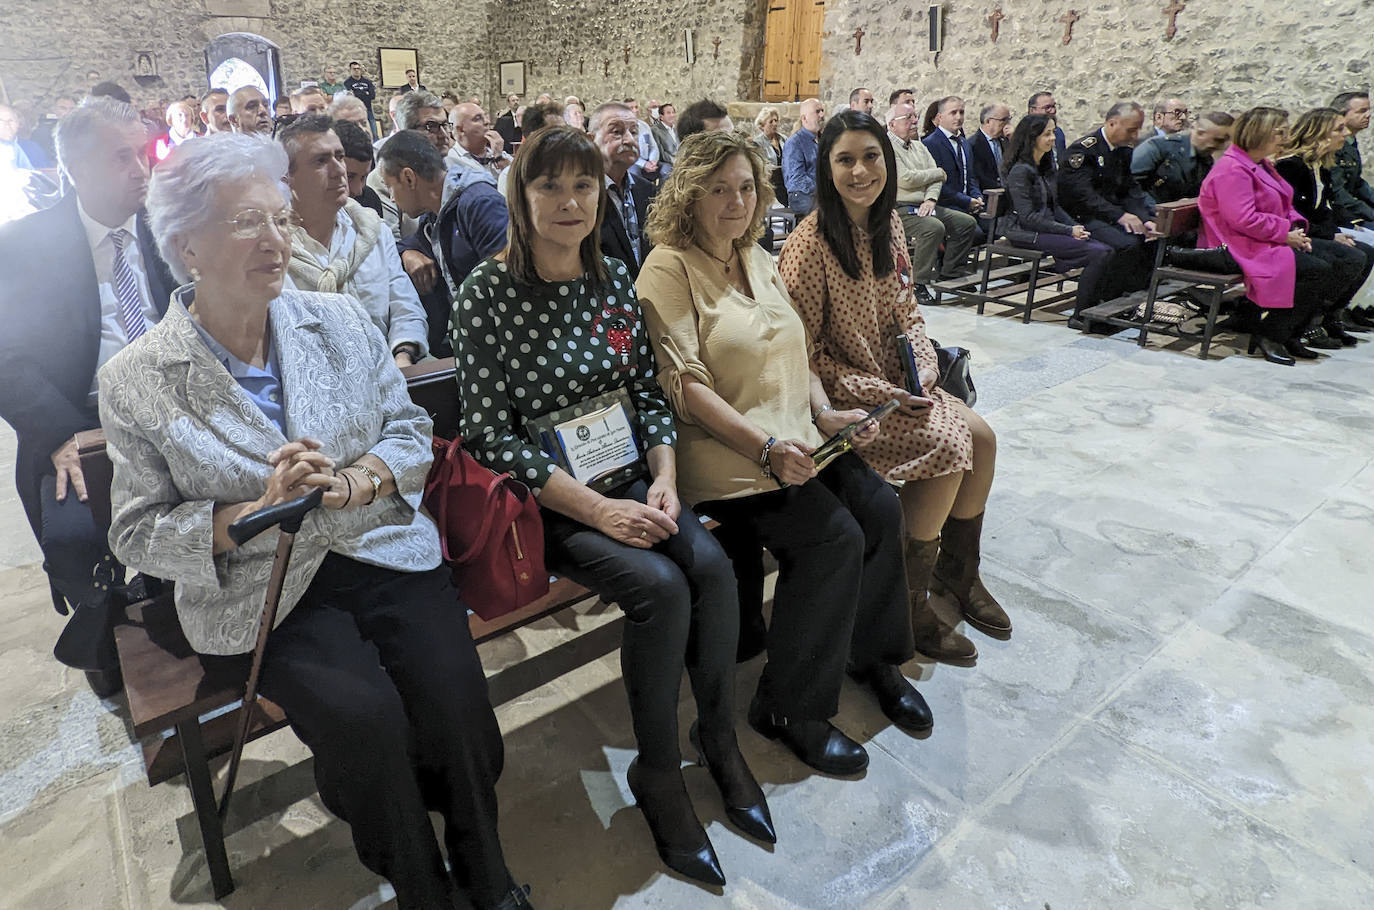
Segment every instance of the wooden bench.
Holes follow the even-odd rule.
[[[1156,205],[1156,229],[1149,237],[1158,240],[1154,267],[1147,291],[1101,303],[1084,311],[1083,316],[1087,323],[1104,323],[1125,328],[1138,328],[1138,345],[1144,348],[1149,332],[1200,343],[1199,359],[1207,359],[1222,302],[1243,296],[1244,291],[1243,276],[1238,273],[1212,273],[1164,266],[1163,261],[1168,240],[1196,231],[1200,223],[1200,214],[1196,198]],[[1206,302],[1201,330],[1184,328],[1189,320],[1179,324],[1158,322],[1154,316],[1156,302],[1192,291]]]
[[[1044,288],[1056,286],[1055,293],[1038,301],[1043,306],[1061,302],[1072,297],[1077,291],[1064,291],[1065,282],[1076,278],[1082,270],[1058,273],[1049,270],[1054,258],[1045,252],[996,241],[998,224],[1005,211],[1005,190],[1000,187],[984,191],[985,213],[991,220],[987,243],[977,251],[976,260],[981,268],[972,275],[940,281],[932,285],[937,304],[946,292],[962,300],[977,303],[977,313],[982,315],[988,302],[1010,307],[1014,311],[1020,308],[1023,323],[1030,323],[1032,311],[1037,305],[1037,293]],[[993,268],[998,261],[1007,264]]]
[[[185,773],[200,831],[215,897],[222,898],[234,890],[209,761],[230,751],[235,729],[240,721],[246,671],[231,673],[206,667],[183,636],[170,593],[129,606],[114,631],[134,734],[141,741],[146,774],[151,787]],[[456,430],[458,405],[452,358],[422,363],[405,370],[412,399],[434,417],[436,435],[452,437]],[[567,579],[554,579],[547,595],[497,619],[485,620],[470,613],[469,624],[474,640],[484,641],[586,600],[592,593]],[[112,469],[100,429],[79,434],[77,441],[93,512],[106,527],[109,523]],[[260,696],[250,724],[249,741],[286,727],[287,720],[280,707]]]

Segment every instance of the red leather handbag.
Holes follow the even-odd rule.
[[[434,462],[425,484],[423,503],[439,529],[443,558],[452,570],[462,601],[485,620],[511,612],[549,592],[549,576],[545,567],[543,527],[536,501],[530,490],[507,473],[497,474],[483,466],[464,450],[461,438],[450,441],[436,437],[433,441]]]

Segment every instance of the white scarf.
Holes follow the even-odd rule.
[[[330,260],[327,267],[320,266],[318,257],[330,257],[330,250],[313,238],[299,225],[292,226],[292,252],[287,272],[298,289],[334,293],[351,293],[350,284],[359,267],[377,244],[381,231],[382,221],[376,213],[349,198],[342,209],[349,217],[357,234],[356,239],[346,258]]]

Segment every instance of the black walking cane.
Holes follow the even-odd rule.
[[[277,524],[281,529],[260,621],[259,631],[241,708],[242,717],[234,739],[224,792],[217,810],[222,822],[225,818],[256,704],[258,682],[268,637],[274,625],[295,535],[299,532],[304,517],[321,503],[324,491],[319,487],[309,494],[294,500],[265,508],[238,519],[229,526],[228,533],[236,545],[241,545]]]

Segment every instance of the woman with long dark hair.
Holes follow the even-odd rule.
[[[928,591],[948,595],[973,627],[1003,639],[1011,633],[1011,620],[982,582],[979,573],[981,528],[995,467],[996,437],[985,421],[937,386],[937,363],[913,289],[904,233],[895,209],[896,157],[885,130],[873,117],[854,111],[834,117],[821,133],[818,160],[818,210],[792,233],[780,254],[780,273],[814,343],[813,365],[835,409],[871,408],[896,398],[901,407],[882,422],[878,439],[861,451],[864,458],[886,481],[903,481],[900,493],[906,532],[904,556],[917,650],[949,663],[967,663],[977,658],[976,647],[935,615],[928,601]],[[896,333],[905,333],[918,368],[919,390],[907,388]]]
[[[725,797],[727,818],[748,834],[771,843],[776,840],[764,796],[740,753],[734,732],[733,687],[738,615],[735,581],[728,558],[677,493],[674,419],[655,378],[655,363],[635,293],[624,262],[601,255],[597,237],[608,202],[601,153],[581,129],[564,126],[541,129],[521,144],[510,170],[508,246],[476,267],[459,289],[452,318],[464,440],[474,457],[496,471],[510,472],[533,489],[543,512],[547,566],[620,606],[626,615],[620,659],[639,753],[626,774],[664,864],[684,875],[715,886],[725,882],[716,854],[694,811],[682,778],[677,709],[682,671],[688,672],[700,719],[690,732]],[[573,440],[590,441],[594,450],[580,451]]]
[[[1008,209],[1000,223],[1007,240],[1015,245],[1045,252],[1054,257],[1053,271],[1063,273],[1079,268],[1084,269],[1077,281],[1074,317],[1101,301],[1103,278],[1113,252],[1107,245],[1091,238],[1090,232],[1060,207],[1057,199],[1053,150],[1056,138],[1054,118],[1043,114],[1029,114],[1019,121],[1003,155],[1002,171]]]

